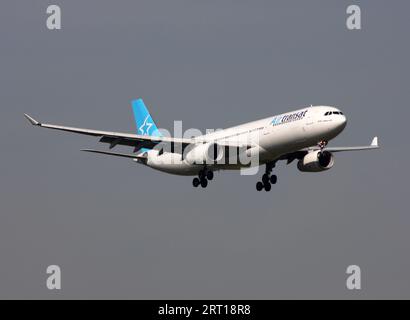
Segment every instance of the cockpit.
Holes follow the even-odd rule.
[[[324,116],[328,116],[333,114],[336,115],[342,115],[344,114],[340,111],[329,111],[325,113]]]
[[[343,112],[342,112],[338,109],[334,107],[323,106],[320,111],[320,115],[318,118],[318,123],[321,124],[323,128],[327,127],[328,130],[339,133],[345,128],[347,121],[346,117]]]

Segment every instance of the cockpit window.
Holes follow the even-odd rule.
[[[333,114],[336,115],[343,115],[343,113],[339,111],[329,111],[327,112],[323,115],[328,116]]]

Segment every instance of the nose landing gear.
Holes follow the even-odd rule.
[[[272,184],[276,184],[277,182],[277,176],[275,175],[271,175],[271,173],[274,167],[275,167],[275,163],[274,162],[272,163],[267,163],[266,166],[265,174],[263,174],[262,179],[262,181],[258,181],[256,185],[256,187],[257,191],[261,191],[263,188],[267,192],[271,190]]]
[[[317,144],[320,149],[320,152],[322,152],[324,148],[325,148],[328,143],[328,141],[324,140],[322,140],[317,143],[319,144]]]
[[[208,179],[209,181],[213,180],[214,175],[213,171],[212,171],[205,168],[204,169],[199,171],[198,176],[199,177],[194,178],[192,182],[194,187],[198,187],[200,184],[202,188],[206,188],[208,184]]]

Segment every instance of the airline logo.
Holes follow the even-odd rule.
[[[143,123],[139,129],[142,135],[149,135],[150,133],[151,126],[154,125],[150,122],[149,121],[149,115],[147,115]]]
[[[308,110],[303,111],[289,114],[281,115],[274,117],[271,122],[271,125],[277,125],[294,121],[303,119],[305,116]]]

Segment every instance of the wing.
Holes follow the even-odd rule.
[[[152,148],[156,145],[162,143],[181,144],[183,148],[192,143],[196,143],[194,139],[189,139],[166,137],[140,135],[116,132],[95,130],[81,128],[71,127],[41,123],[30,116],[26,114],[24,114],[31,124],[40,127],[76,133],[86,135],[100,137],[100,142],[110,144],[110,150],[117,145],[123,145],[135,147],[135,152],[142,148]]]
[[[42,123],[36,120],[27,114],[24,115],[32,125],[50,129],[52,129],[86,135],[100,137],[100,142],[109,144],[109,148],[111,149],[118,145],[122,145],[134,147],[134,152],[136,152],[142,148],[146,148],[151,149],[159,144],[170,145],[170,150],[173,152],[183,152],[187,146],[192,145],[209,142],[206,138],[206,136],[202,136],[190,139],[160,136],[156,136],[140,135],[125,133],[106,131],[96,130],[81,128],[64,126]],[[251,148],[253,145],[245,145],[239,142],[237,143],[221,141],[217,143],[224,147],[242,147]],[[176,145],[181,146],[179,149]]]
[[[374,137],[372,140],[370,145],[364,146],[343,147],[326,147],[322,150],[325,150],[331,152],[353,151],[366,150],[377,149],[379,148],[378,141],[378,137]],[[307,148],[301,150],[310,151],[319,150],[320,148],[316,146],[315,147]]]
[[[364,150],[371,150],[380,148],[379,144],[378,143],[378,137],[374,137],[370,145],[364,146],[342,147],[326,147],[322,150],[325,150],[331,152],[355,151]],[[315,151],[320,149],[319,147],[315,146],[316,147],[305,148],[295,152],[285,154],[281,156],[278,160],[287,160],[288,164],[292,162],[293,160],[298,159],[302,159],[308,152]]]
[[[379,147],[378,141],[378,137],[374,137],[370,145],[366,146],[362,146],[344,147],[327,147],[323,149],[332,152],[352,151],[367,150],[378,149]]]

